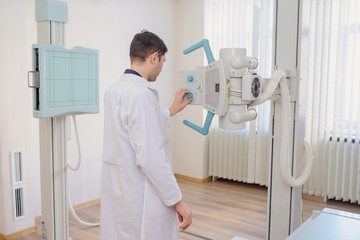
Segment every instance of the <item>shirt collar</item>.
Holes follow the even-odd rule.
[[[136,75],[140,77],[142,77],[139,73],[134,70],[130,69],[126,69],[124,73],[125,74],[132,74]]]

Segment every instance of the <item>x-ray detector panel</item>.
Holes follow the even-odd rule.
[[[98,50],[80,47],[76,47],[72,49],[66,49],[60,45],[38,45],[33,45],[33,72],[35,77],[33,86],[33,111],[34,117],[39,118],[53,117],[63,115],[99,113],[99,97],[98,90],[99,86],[98,55]]]

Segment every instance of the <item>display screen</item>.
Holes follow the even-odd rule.
[[[219,83],[216,83],[215,86],[215,92],[219,92],[220,88]]]
[[[206,85],[205,83],[205,103],[210,106],[214,108],[217,108],[219,103],[220,95],[220,80],[221,78],[219,70],[217,66],[210,69],[205,72]]]

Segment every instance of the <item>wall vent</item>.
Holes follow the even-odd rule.
[[[14,216],[15,220],[16,220],[20,219],[24,217],[24,210],[23,191],[23,187],[17,187],[19,188],[15,188],[13,192],[14,200]]]
[[[11,157],[12,179],[13,199],[14,215],[14,219],[17,220],[24,218],[24,191],[23,170],[23,155],[21,151],[12,151],[11,153]]]
[[[21,184],[23,180],[22,163],[22,152],[20,151],[15,151],[11,152],[12,170],[13,185],[20,184]]]

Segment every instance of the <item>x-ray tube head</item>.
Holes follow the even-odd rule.
[[[257,59],[252,57],[246,57],[246,48],[224,48],[220,50],[220,59],[217,61],[209,61],[209,64],[198,71],[181,72],[181,80],[186,83],[186,87],[191,93],[194,98],[192,104],[197,104],[202,103],[204,109],[213,115],[215,114],[219,116],[219,127],[225,129],[242,129],[246,127],[245,122],[256,119],[257,114],[255,110],[248,108],[249,104],[260,97],[262,85],[261,82],[261,76],[253,72],[249,72],[249,69],[255,69],[258,64]],[[191,51],[204,45],[208,41],[202,41],[183,51],[188,54],[190,48]],[[199,132],[204,133],[203,128],[195,126],[187,121],[184,121],[185,124]],[[202,95],[202,99],[197,96],[199,93]],[[199,71],[203,74],[194,74]],[[200,92],[198,88],[198,86],[201,86]]]

